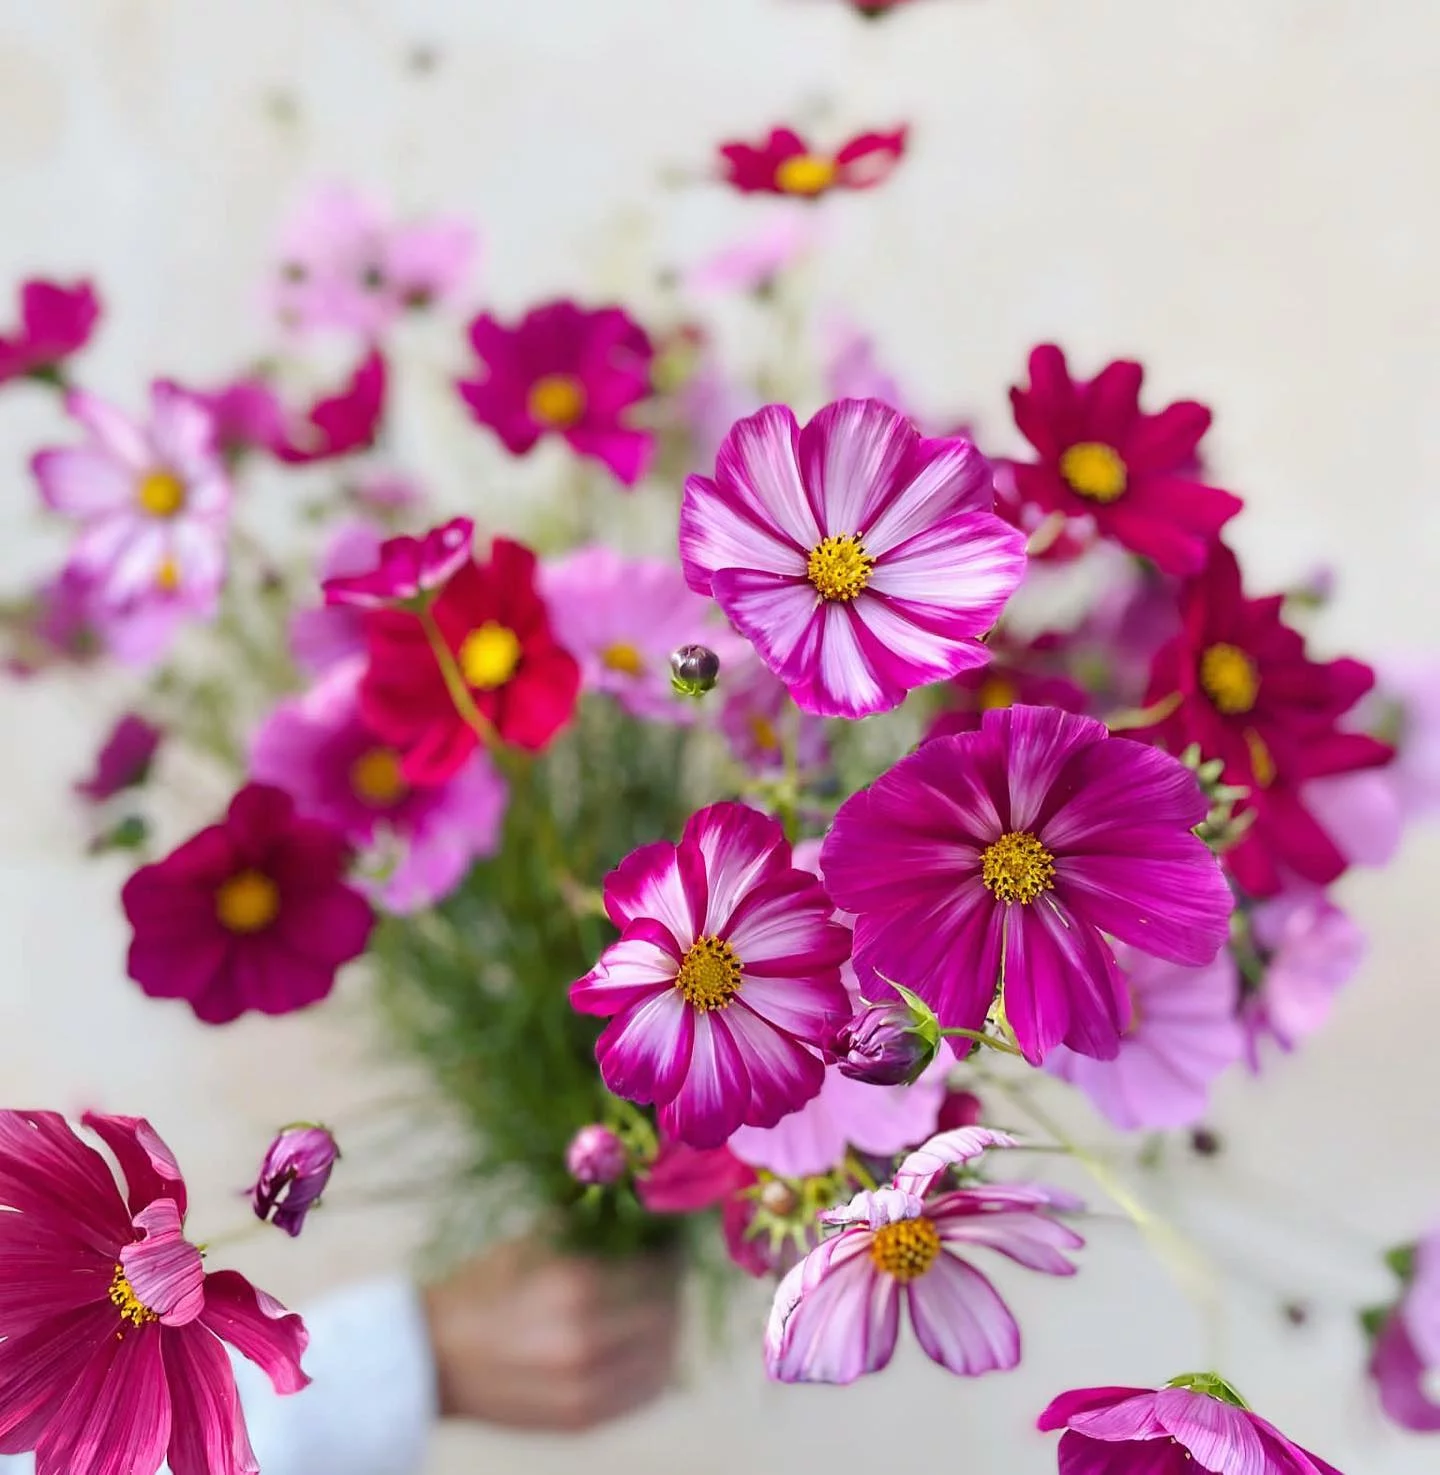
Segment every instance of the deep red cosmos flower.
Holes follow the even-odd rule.
[[[368,449],[374,442],[383,416],[387,378],[385,360],[378,350],[371,350],[338,393],[318,398],[311,407],[277,434],[270,447],[275,457],[289,464],[305,464]]]
[[[1149,734],[1176,754],[1196,743],[1204,757],[1224,760],[1224,782],[1249,788],[1255,817],[1241,842],[1224,857],[1231,874],[1252,895],[1269,897],[1281,889],[1283,867],[1320,886],[1334,881],[1347,867],[1346,856],[1307,808],[1301,788],[1306,781],[1384,764],[1394,756],[1391,747],[1363,733],[1339,729],[1338,723],[1374,685],[1373,669],[1351,658],[1319,663],[1307,657],[1303,636],[1282,621],[1283,595],[1250,600],[1243,592],[1239,566],[1232,551],[1217,542],[1205,572],[1185,585],[1180,594],[1182,628],[1155,656],[1145,705],[1175,700],[1174,708]]]
[[[51,375],[58,365],[89,342],[100,314],[100,302],[92,286],[86,281],[71,287],[34,279],[23,284],[19,293],[20,323],[13,333],[0,336],[0,384],[21,377]]]
[[[324,824],[297,816],[292,798],[279,789],[252,783],[235,794],[224,819],[193,836],[164,859],[135,871],[122,891],[122,904],[134,931],[128,957],[129,974],[151,998],[184,998],[204,1023],[227,1023],[250,1009],[277,1016],[312,1004],[329,994],[339,967],[364,951],[374,920],[369,903],[343,879],[352,856],[343,836]]]
[[[1092,519],[1098,533],[1151,560],[1166,572],[1187,575],[1199,572],[1221,527],[1240,511],[1240,498],[1194,479],[1191,474],[1197,447],[1212,419],[1208,408],[1192,401],[1176,402],[1157,414],[1142,413],[1138,402],[1144,370],[1134,361],[1113,361],[1088,383],[1073,380],[1060,348],[1042,344],[1029,355],[1030,388],[1010,390],[1016,425],[1038,453],[1039,460],[1012,466],[1019,501],[1045,512]]]
[[[893,171],[906,149],[908,128],[902,126],[890,132],[869,131],[855,136],[833,154],[813,148],[797,132],[785,127],[775,128],[759,147],[738,140],[721,145],[722,177],[740,192],[777,194],[812,200],[835,189],[866,189],[882,183]]]
[[[506,539],[495,539],[488,563],[469,562],[459,569],[432,602],[429,613],[468,688],[470,700],[503,741],[528,750],[543,749],[572,715],[580,684],[579,664],[554,638],[545,606],[535,586],[536,558],[530,550]],[[381,609],[366,614],[365,633],[369,662],[360,693],[362,715],[379,738],[401,753],[403,778],[415,785],[439,784],[455,773],[476,748],[480,738],[457,706],[419,615],[405,610]]]

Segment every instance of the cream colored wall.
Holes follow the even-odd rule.
[[[1440,141],[1440,9],[1427,0],[934,0],[875,28],[820,0],[2,0],[0,16],[0,281],[31,269],[98,276],[110,313],[88,367],[96,386],[133,403],[149,370],[213,376],[260,343],[251,315],[258,269],[279,212],[313,178],[347,176],[384,188],[404,207],[458,210],[486,230],[485,293],[510,310],[541,294],[623,280],[624,256],[607,245],[637,230],[681,261],[741,230],[753,206],[711,191],[664,199],[651,185],[661,164],[695,164],[719,136],[758,132],[811,99],[833,98],[836,127],[914,119],[914,156],[881,196],[840,201],[832,216],[827,291],[873,328],[921,401],[1003,426],[1004,390],[1033,340],[1054,335],[1086,363],[1127,351],[1152,362],[1156,393],[1195,394],[1220,408],[1215,447],[1227,480],[1251,499],[1236,536],[1262,582],[1344,560],[1343,601],[1325,635],[1362,653],[1435,644],[1440,498],[1436,149]],[[1436,836],[1413,836],[1395,869],[1347,888],[1375,940],[1373,959],[1326,1035],[1265,1082],[1230,1081],[1216,1118],[1231,1148],[1220,1162],[1177,1175],[1182,1203],[1208,1202],[1203,1237],[1236,1272],[1220,1326],[1226,1371],[1277,1420],[1353,1473],[1407,1475],[1433,1468],[1437,1449],[1383,1429],[1359,1386],[1349,1305],[1385,1288],[1365,1257],[1440,1211],[1434,1042],[1440,1022],[1434,950]],[[234,1189],[270,1125],[304,1113],[339,1117],[373,1090],[353,1000],[309,1018],[207,1032],[127,984],[115,892],[124,868],[76,859],[83,832],[65,793],[120,692],[103,684],[0,689],[4,784],[0,813],[0,1017],[6,1102],[149,1113],[181,1153],[207,1225],[235,1219]],[[849,1394],[766,1387],[748,1323],[723,1361],[697,1362],[686,1390],[657,1411],[585,1445],[447,1436],[434,1469],[693,1471],[817,1471],[857,1459],[1011,1475],[1053,1468],[1053,1452],[1026,1427],[1048,1395],[1076,1381],[1149,1381],[1215,1356],[1201,1319],[1121,1225],[1098,1224],[1084,1274],[1067,1286],[1008,1276],[1028,1333],[1025,1371],[975,1384],[956,1384],[915,1358]],[[297,1247],[275,1238],[236,1250],[236,1261],[291,1300],[395,1260],[416,1237],[419,1210],[322,1218]],[[515,476],[447,413],[432,344],[414,351],[404,425],[409,452],[455,501]],[[0,466],[8,488],[0,576],[14,587],[59,547],[35,528],[24,453],[55,427],[38,397],[0,395]],[[1302,1333],[1282,1323],[1278,1299],[1316,1292],[1315,1315]],[[406,63],[417,46],[435,52],[429,73]]]

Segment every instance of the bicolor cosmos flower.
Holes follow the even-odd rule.
[[[5,1110],[0,1119],[0,1380],[0,1448],[8,1454],[34,1450],[37,1475],[152,1475],[165,1460],[175,1475],[251,1475],[257,1470],[225,1343],[261,1367],[278,1394],[296,1393],[310,1381],[299,1364],[308,1339],[302,1321],[233,1270],[205,1271],[200,1250],[183,1237],[188,1194],[170,1149],[144,1119],[90,1114],[83,1119],[117,1161],[121,1176],[58,1113]]]
[[[823,1222],[841,1227],[841,1233],[824,1241],[786,1275],[776,1292],[764,1343],[768,1375],[780,1381],[844,1384],[888,1366],[897,1343],[902,1301],[921,1346],[931,1359],[955,1374],[973,1376],[1017,1366],[1022,1340],[1014,1317],[989,1280],[962,1256],[967,1247],[987,1247],[1028,1268],[1054,1275],[1073,1275],[1075,1268],[1064,1252],[1083,1246],[1082,1238],[1050,1215],[1053,1210],[1080,1207],[1071,1197],[1038,1185],[981,1185],[946,1191],[940,1186],[950,1169],[978,1159],[988,1148],[1016,1145],[1008,1135],[972,1126],[936,1136],[905,1158],[889,1187],[858,1193],[848,1206],[821,1215]]]
[[[854,136],[834,152],[817,149],[789,127],[776,127],[759,147],[739,140],[720,145],[720,177],[741,193],[768,193],[812,200],[832,191],[872,188],[888,179],[906,150],[908,128],[903,126],[889,132],[869,131]]]
[[[721,693],[720,727],[734,757],[750,771],[758,774],[782,770],[786,761],[785,742],[787,727],[795,733],[795,760],[801,774],[822,768],[828,760],[829,747],[823,720],[796,707],[784,683],[753,652],[735,667],[727,669]]]
[[[657,1105],[662,1131],[694,1147],[717,1147],[742,1125],[770,1127],[819,1093],[826,1071],[820,1052],[835,1029],[849,1017],[849,1002],[839,971],[851,948],[849,931],[832,919],[833,906],[814,876],[795,867],[780,822],[740,803],[720,803],[692,814],[678,845],[660,841],[634,851],[605,880],[606,909],[622,936],[571,989],[571,1003],[579,1012],[611,1018],[596,1047],[605,1086],[625,1099]]]
[[[405,311],[452,298],[463,285],[477,255],[474,234],[464,221],[443,219],[398,224],[379,202],[345,186],[328,186],[304,201],[288,222],[281,238],[273,297],[281,322],[297,330],[335,328],[373,337],[389,328]]]
[[[282,414],[281,430],[269,448],[278,459],[289,464],[307,464],[352,454],[372,448],[378,435],[385,408],[387,381],[386,362],[378,349],[373,349],[357,366],[338,393],[318,397],[308,408],[296,415]]]
[[[92,575],[106,603],[118,607],[169,596],[203,614],[213,609],[223,577],[230,485],[213,440],[213,421],[200,402],[167,384],[152,385],[150,422],[143,425],[93,395],[76,390],[66,396],[66,410],[88,434],[83,446],[38,451],[31,463],[46,505],[79,521],[80,531],[69,558],[74,566]]]
[[[1047,1069],[1081,1089],[1113,1124],[1124,1130],[1177,1128],[1199,1122],[1207,1109],[1214,1080],[1245,1054],[1245,1031],[1235,1016],[1239,1000],[1239,982],[1234,961],[1226,949],[1202,967],[1184,967],[1150,957],[1133,949],[1117,949],[1117,958],[1130,995],[1130,1020],[1114,1060],[1096,1060],[1059,1046],[1047,1059]]]
[[[1248,1409],[1224,1381],[1206,1373],[1179,1378],[1159,1390],[1099,1386],[1067,1392],[1054,1400],[1039,1417],[1038,1428],[1043,1431],[1064,1430],[1058,1452],[1060,1475],[1270,1475],[1341,1475],[1331,1465],[1295,1444],[1270,1423]]]
[[[376,738],[361,716],[360,698],[364,661],[356,658],[333,668],[306,694],[279,703],[258,730],[251,750],[250,777],[290,793],[300,812],[331,827],[370,859],[371,874],[358,873],[354,882],[390,912],[408,914],[451,893],[475,861],[498,850],[508,791],[485,751],[476,748],[452,775],[436,784],[417,788],[405,779],[398,750]]]
[[[436,594],[460,568],[471,561],[474,527],[470,518],[458,517],[429,530],[422,537],[400,536],[385,540],[379,547],[374,565],[360,573],[328,576],[321,581],[327,605],[351,606],[366,609],[408,604]]]
[[[70,287],[42,280],[30,280],[21,285],[19,296],[19,322],[13,334],[0,335],[0,384],[24,377],[39,378],[54,377],[61,363],[88,344],[100,316],[100,303],[92,285],[85,281]]]
[[[691,589],[713,596],[804,710],[820,715],[857,718],[893,708],[912,690],[985,663],[988,654],[978,638],[993,624],[1024,573],[1023,538],[993,515],[993,483],[988,463],[967,439],[923,439],[901,414],[874,400],[842,400],[825,407],[801,430],[788,407],[773,405],[735,424],[721,449],[714,479],[694,475],[686,480],[680,523],[680,550]]]
[[[136,870],[122,890],[122,902],[133,931],[128,957],[128,973],[150,997],[185,999],[201,1022],[222,1025],[251,1010],[278,1016],[312,1004],[329,994],[340,966],[363,953],[375,920],[367,900],[344,881],[351,854],[343,837],[329,826],[297,815],[291,796],[276,788],[251,783],[236,793],[223,820],[200,831],[162,860]]]
[[[463,564],[431,603],[426,616],[444,642],[474,708],[504,742],[535,752],[544,748],[573,715],[581,674],[574,657],[557,643],[536,584],[536,558],[530,550],[506,539],[495,539],[488,562]],[[361,713],[377,738],[401,754],[401,775],[407,784],[422,786],[444,783],[464,765],[481,741],[470,721],[457,707],[422,620],[408,609],[379,609],[366,615],[368,665],[361,687]]]
[[[324,1127],[311,1124],[301,1124],[282,1129],[271,1142],[250,1195],[253,1209],[259,1219],[270,1222],[292,1237],[299,1235],[310,1210],[318,1206],[331,1177],[334,1165],[341,1155],[333,1134]]]
[[[1087,383],[1073,380],[1060,348],[1044,344],[1030,353],[1030,388],[1010,390],[1016,425],[1040,456],[1037,462],[1013,464],[1019,500],[1051,513],[1092,519],[1099,534],[1153,560],[1165,572],[1186,575],[1201,571],[1218,532],[1243,506],[1238,496],[1195,480],[1191,474],[1198,444],[1212,421],[1209,409],[1195,402],[1176,402],[1157,414],[1143,413],[1138,405],[1143,372],[1138,362],[1114,361]]]
[[[75,785],[75,792],[92,803],[101,803],[126,789],[144,784],[164,733],[136,713],[126,713],[118,719],[98,753],[93,774]]]
[[[469,337],[483,368],[478,377],[457,381],[457,390],[477,421],[490,427],[513,456],[528,454],[542,437],[552,434],[563,438],[576,454],[600,461],[628,488],[645,475],[654,451],[655,434],[632,423],[631,411],[652,393],[651,368],[655,350],[645,331],[618,306],[590,311],[567,299],[533,308],[512,328],[483,313],[470,324]]]
[[[1374,1344],[1369,1370],[1385,1413],[1400,1426],[1419,1432],[1440,1432],[1440,1230],[1436,1230],[1416,1245],[1404,1295],[1381,1324]]]
[[[855,960],[862,987],[894,980],[919,994],[947,1027],[981,1029],[999,990],[1004,1014],[1027,1060],[1038,1065],[1059,1043],[1097,1059],[1114,1059],[1129,1019],[1129,1000],[1106,934],[1170,961],[1196,967],[1211,962],[1227,939],[1232,897],[1217,860],[1192,832],[1208,808],[1194,775],[1166,753],[1110,734],[1099,721],[1049,708],[1019,706],[985,713],[979,731],[929,741],[841,806],[822,851],[822,871],[837,906],[855,915]]]
[[[301,670],[316,676],[339,663],[366,652],[365,611],[357,606],[324,604],[299,608],[291,617],[288,632],[291,653]],[[336,524],[319,558],[318,579],[322,587],[333,579],[367,575],[379,565],[384,531],[369,520],[355,519]]]

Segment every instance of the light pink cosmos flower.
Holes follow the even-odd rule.
[[[822,716],[860,717],[896,707],[909,691],[984,663],[988,653],[977,638],[992,626],[1024,573],[1024,539],[992,514],[994,485],[989,465],[969,440],[925,440],[900,414],[875,400],[841,400],[822,409],[802,431],[788,408],[774,404],[735,424],[721,449],[714,478],[691,476],[685,484],[679,545],[687,578],[696,592],[712,595],[804,709]]]
[[[683,284],[690,292],[700,295],[730,291],[760,291],[771,285],[776,277],[806,256],[818,242],[820,231],[815,215],[810,211],[787,210],[764,223],[759,230],[701,262],[684,273]]]
[[[1205,1114],[1213,1081],[1245,1054],[1245,1030],[1236,1018],[1239,989],[1236,967],[1227,950],[1202,967],[1184,967],[1126,948],[1117,948],[1116,956],[1130,994],[1131,1016],[1114,1060],[1095,1060],[1060,1046],[1046,1060],[1047,1069],[1081,1089],[1113,1124],[1125,1130],[1173,1128],[1192,1125]]]
[[[1075,1268],[1063,1252],[1083,1246],[1082,1238],[1049,1214],[1080,1207],[1070,1196],[1038,1185],[987,1185],[935,1191],[950,1169],[977,1159],[987,1148],[1015,1146],[1015,1138],[983,1128],[969,1127],[938,1135],[904,1160],[889,1187],[857,1194],[849,1206],[822,1214],[822,1222],[842,1226],[842,1233],[821,1243],[784,1277],[776,1292],[764,1343],[768,1375],[780,1381],[844,1384],[888,1366],[897,1342],[902,1300],[926,1355],[953,1373],[970,1376],[1016,1367],[1020,1360],[1022,1338],[1013,1316],[989,1280],[960,1255],[968,1247],[987,1247],[1033,1270],[1054,1275],[1073,1275]]]
[[[327,605],[372,609],[410,603],[439,590],[472,558],[474,525],[470,518],[458,517],[429,530],[422,537],[398,536],[385,540],[378,549],[375,563],[363,572],[328,576],[321,582]]]
[[[166,383],[153,384],[150,422],[144,425],[91,394],[75,390],[66,397],[66,409],[88,434],[82,446],[42,450],[31,461],[46,505],[79,521],[80,531],[70,555],[71,565],[93,576],[104,602],[117,609],[163,599],[174,600],[199,616],[213,612],[224,574],[226,532],[231,488],[214,443],[212,417],[196,399]]]
[[[464,222],[446,219],[398,224],[379,201],[347,186],[333,185],[319,189],[301,205],[283,228],[272,300],[283,324],[300,331],[335,327],[372,337],[384,331],[407,310],[452,298],[463,286],[477,254],[474,234]]]
[[[323,604],[299,609],[292,615],[288,632],[292,654],[303,671],[316,676],[339,662],[366,653],[365,610],[354,606]],[[321,554],[318,573],[321,586],[335,578],[363,575],[377,566],[385,532],[373,523],[358,518],[337,525]]]
[[[625,1099],[657,1105],[662,1131],[693,1147],[719,1147],[740,1125],[771,1126],[819,1093],[826,1071],[819,1051],[850,1010],[839,967],[849,955],[850,933],[832,919],[833,906],[814,876],[795,867],[780,822],[740,803],[719,803],[691,816],[678,846],[662,841],[636,849],[605,880],[607,914],[623,934],[571,990],[571,1003],[580,1013],[613,1017],[596,1046],[605,1086]]]
[[[1413,1271],[1403,1298],[1382,1325],[1373,1349],[1370,1368],[1385,1413],[1399,1425],[1417,1432],[1440,1432],[1440,1229],[1436,1229],[1415,1247]]]
[[[1440,664],[1432,657],[1412,657],[1387,659],[1380,667],[1381,696],[1398,707],[1399,731],[1396,739],[1397,757],[1382,773],[1393,783],[1405,815],[1429,814],[1440,810]]]

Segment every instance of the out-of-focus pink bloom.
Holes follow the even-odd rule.
[[[628,1154],[622,1141],[611,1129],[601,1124],[589,1124],[579,1129],[566,1149],[566,1167],[571,1177],[580,1183],[588,1185],[609,1185],[618,1181],[625,1175],[628,1165]]]
[[[85,281],[69,287],[43,280],[30,280],[21,285],[19,296],[20,320],[14,332],[0,337],[0,384],[23,377],[52,377],[65,360],[88,344],[100,315],[100,303],[92,285]]]
[[[824,721],[797,708],[783,682],[762,662],[753,656],[724,673],[720,725],[735,758],[750,771],[757,774],[776,772],[784,767],[786,725],[796,734],[796,763],[802,774],[824,767],[829,753]]]
[[[833,153],[814,148],[789,127],[776,127],[759,147],[736,140],[720,145],[720,177],[741,193],[769,193],[812,201],[834,190],[867,189],[885,182],[906,150],[908,129],[903,126],[889,132],[866,131],[853,137]]]
[[[341,1155],[333,1134],[322,1126],[305,1124],[286,1128],[278,1133],[269,1146],[256,1182],[250,1192],[253,1210],[259,1219],[271,1222],[293,1238],[299,1236],[308,1212],[317,1206],[329,1182],[334,1165]]]
[[[135,713],[125,713],[115,724],[98,753],[93,774],[75,785],[76,793],[93,803],[101,802],[127,789],[144,783],[163,736],[162,731]]]
[[[1402,812],[1407,816],[1425,815],[1440,810],[1440,661],[1413,658],[1387,660],[1380,668],[1380,699],[1393,704],[1397,759],[1383,771],[1396,790]]]
[[[755,1172],[726,1146],[699,1150],[673,1138],[662,1137],[657,1158],[636,1181],[637,1196],[648,1211],[658,1214],[689,1214],[719,1205],[757,1180]]]
[[[214,439],[217,450],[230,460],[252,450],[269,449],[283,441],[285,436],[284,410],[275,392],[263,378],[253,374],[212,390],[201,390],[175,385],[176,389],[190,395],[207,409],[214,423]]]
[[[827,399],[875,399],[909,415],[909,401],[897,380],[878,361],[874,339],[853,324],[841,321],[832,324],[830,345],[824,369],[824,386]]]
[[[327,605],[371,609],[410,604],[441,589],[459,569],[472,560],[474,525],[470,518],[459,517],[431,529],[421,537],[399,536],[385,540],[380,546],[374,567],[360,573],[327,577],[322,584]]]
[[[372,350],[356,368],[338,394],[317,398],[309,408],[293,419],[288,418],[282,432],[270,447],[278,459],[289,464],[305,464],[327,460],[369,449],[376,441],[384,411],[387,377],[385,360],[378,350]]]
[[[1027,653],[1017,649],[1012,660],[1002,643],[992,640],[991,647],[997,655],[990,665],[959,674],[945,689],[951,705],[936,716],[924,735],[924,741],[980,728],[984,712],[1005,709],[1019,704],[1051,707],[1069,712],[1084,713],[1089,701],[1088,693],[1069,677],[1041,674],[1023,665]]]
[[[804,257],[817,243],[819,233],[813,216],[806,213],[786,212],[765,223],[762,229],[703,261],[684,274],[683,284],[690,291],[700,295],[729,291],[752,292],[763,291],[781,274]]]
[[[1400,847],[1405,819],[1401,796],[1390,772],[1393,762],[1380,768],[1356,771],[1313,780],[1301,786],[1300,801],[1352,865],[1382,867],[1391,861]]]
[[[292,654],[301,668],[314,676],[353,656],[363,655],[366,648],[364,610],[351,606],[325,604],[295,611],[288,630]],[[322,586],[331,579],[364,574],[378,564],[384,533],[371,522],[356,520],[338,525],[322,553],[318,576]]]
[[[336,328],[372,337],[386,330],[403,312],[454,297],[470,272],[477,251],[473,233],[463,221],[444,219],[398,224],[380,202],[353,189],[336,185],[319,189],[297,209],[282,232],[272,295],[281,322],[297,330]]]
[[[1415,1247],[1412,1273],[1401,1300],[1382,1325],[1373,1349],[1369,1371],[1378,1388],[1381,1404],[1388,1416],[1401,1426],[1417,1432],[1440,1432],[1440,1230],[1435,1230]]]
[[[374,467],[359,472],[350,479],[345,490],[350,499],[363,510],[381,515],[414,512],[423,507],[426,499],[425,491],[418,481],[407,474],[390,468]]]
[[[977,1126],[982,1119],[983,1107],[979,1097],[966,1090],[955,1090],[947,1093],[941,1104],[935,1127],[937,1133],[946,1133],[962,1127]]]

